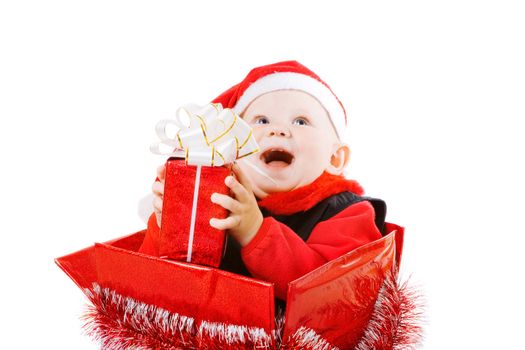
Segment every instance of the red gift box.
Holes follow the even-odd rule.
[[[341,349],[368,348],[385,349],[417,342],[420,328],[411,326],[410,321],[414,316],[414,307],[402,287],[397,284],[396,268],[399,264],[403,239],[403,228],[387,222],[386,227],[388,235],[348,253],[289,283],[285,318],[275,321],[273,284],[209,267],[152,257],[137,252],[144,237],[145,230],[107,243],[101,243],[55,260],[86,294],[94,305],[87,315],[89,332],[104,345],[111,345],[114,350],[132,347],[158,349],[191,349],[195,348],[226,349]]]
[[[166,163],[166,173],[161,226],[160,230],[159,255],[171,259],[215,267],[219,266],[224,252],[225,238],[225,232],[211,227],[208,221],[213,217],[221,219],[226,218],[228,214],[227,210],[220,206],[211,202],[211,194],[215,192],[229,195],[229,188],[225,185],[224,180],[231,172],[227,167],[192,166],[187,164],[183,159],[170,158]]]

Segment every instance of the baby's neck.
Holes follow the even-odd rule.
[[[266,197],[258,201],[259,207],[263,208],[276,215],[287,215],[302,211],[306,211],[314,206],[322,200],[339,193],[348,191],[361,196],[364,192],[363,188],[354,180],[349,180],[340,175],[334,175],[324,172],[318,178],[311,183],[290,191],[271,193]]]

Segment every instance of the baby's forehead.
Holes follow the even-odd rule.
[[[308,93],[300,90],[293,90],[278,90],[265,93],[252,100],[243,113],[254,114],[252,113],[270,111],[268,112],[279,111],[294,114],[304,114],[313,115],[329,119],[328,113],[322,104],[315,97]],[[283,114],[279,113],[279,115],[285,115]]]

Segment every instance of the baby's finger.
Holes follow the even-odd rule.
[[[217,204],[230,211],[230,212],[234,212],[238,211],[238,210],[240,203],[231,197],[223,194],[217,193],[213,193],[211,197],[211,201],[216,204]]]
[[[231,189],[237,199],[241,202],[247,201],[249,198],[249,193],[243,185],[236,179],[232,176],[227,176],[225,180],[225,184]]]
[[[158,181],[155,181],[152,186],[152,189],[153,193],[161,197],[163,197],[164,193],[164,184]]]
[[[166,168],[164,164],[157,168],[157,175],[158,179],[162,182],[164,182],[165,178]]]
[[[163,201],[161,197],[155,196],[153,202],[153,206],[156,212],[157,211],[162,212]]]
[[[215,228],[219,230],[225,230],[230,229],[235,227],[240,224],[240,220],[239,216],[230,216],[225,219],[220,219],[214,218],[210,219],[210,225]]]

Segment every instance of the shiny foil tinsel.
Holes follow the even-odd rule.
[[[281,339],[285,321],[283,312],[276,312],[276,328],[273,334],[268,334],[261,328],[204,321],[197,321],[190,317],[173,313],[153,305],[149,305],[119,294],[107,288],[103,288],[97,284],[93,284],[93,288],[84,290],[91,302],[83,316],[85,322],[84,329],[87,334],[101,344],[103,350],[122,350],[126,349],[143,350],[149,349],[168,350],[182,349],[227,350],[235,349],[326,350],[339,350],[313,330],[302,327],[285,340]],[[385,279],[368,325],[355,350],[388,349],[397,350],[414,349],[421,343],[422,329],[420,321],[422,316],[422,306],[418,294],[405,283],[400,286],[397,282],[397,271],[392,271]]]

